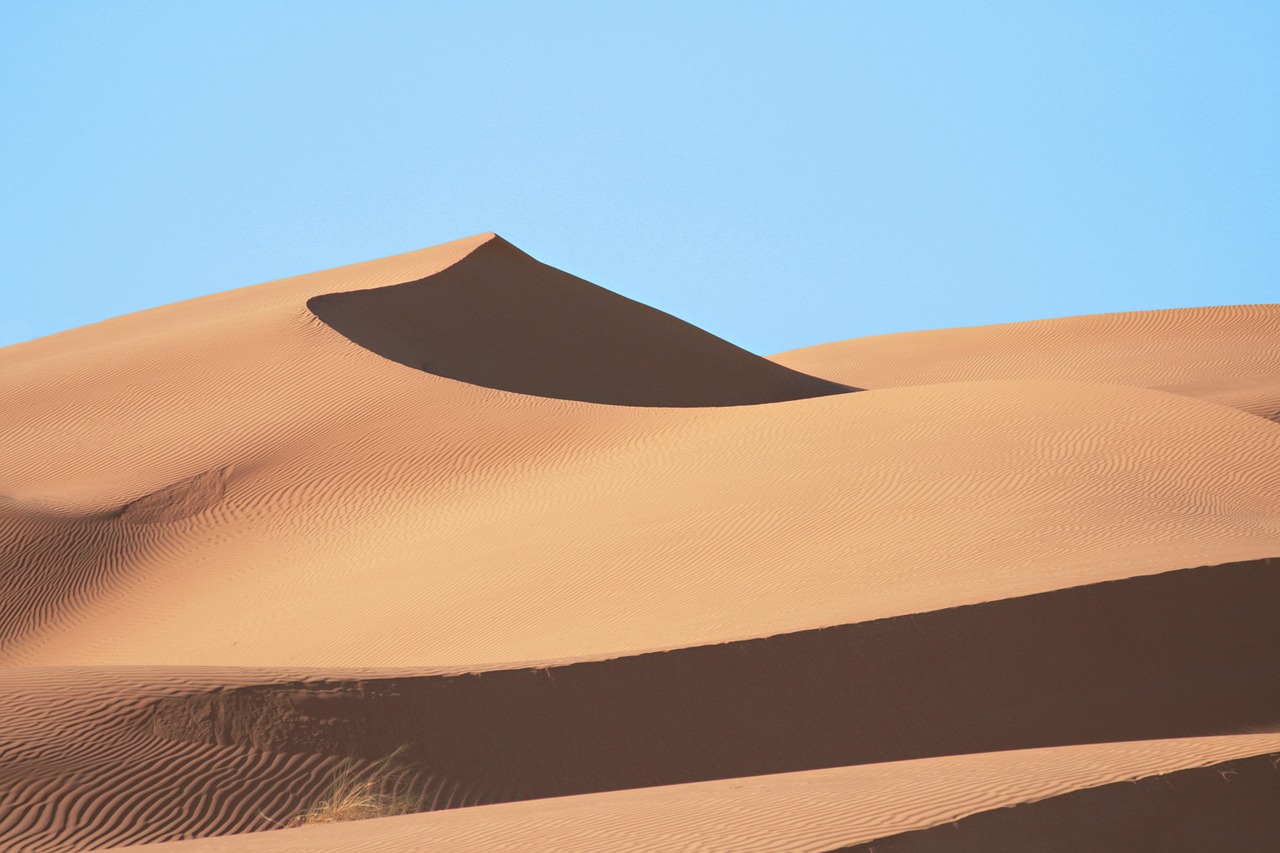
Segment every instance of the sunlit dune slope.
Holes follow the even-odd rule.
[[[1280,305],[1251,305],[1092,315],[988,326],[934,330],[867,337],[809,347],[772,356],[778,363],[836,381],[871,388],[994,379],[1047,379],[1088,381],[1163,388],[1183,394],[1210,399],[1274,420],[1280,412]]]
[[[977,382],[903,388],[736,407],[661,408],[609,406],[505,392],[409,368],[350,341],[306,308],[339,293],[329,318],[358,316],[363,336],[383,316],[389,341],[408,339],[399,317],[445,311],[458,327],[485,306],[467,302],[467,290],[505,292],[527,271],[533,292],[554,291],[559,307],[594,287],[551,271],[490,235],[412,254],[240,290],[138,314],[13,348],[2,375],[8,411],[0,441],[8,450],[0,525],[9,580],[0,627],[5,663],[340,665],[492,664],[532,659],[569,659],[715,642],[921,611],[1170,569],[1275,556],[1280,538],[1280,432],[1273,424],[1183,396],[1115,385],[1038,381]],[[512,335],[491,347],[461,335],[442,341],[428,334],[413,344],[473,368],[487,352],[493,377],[513,368]],[[713,373],[744,388],[769,373],[756,358],[693,330]],[[602,297],[598,313],[614,327],[652,328],[664,315]],[[643,351],[656,365],[643,376],[622,370],[617,388],[637,392],[662,379],[665,354]],[[380,299],[407,293],[405,306],[379,315],[354,298]]]
[[[196,838],[177,850],[646,850],[1021,849],[1042,841],[1119,851],[1139,836],[1245,851],[1270,832],[1265,803],[1280,778],[1280,621],[1280,422],[1280,306],[1248,306],[1110,315],[852,340],[762,359],[676,319],[542,264],[491,233],[399,256],[194,299],[3,349],[0,363],[0,850],[69,851]],[[342,772],[372,773],[392,753],[386,785],[433,813],[329,827],[273,831],[323,801]]]
[[[1269,766],[1280,749],[1280,736],[1275,734],[1106,744],[938,758],[500,805],[141,848],[162,853],[290,853],[338,851],[486,851],[504,849],[575,851],[687,851],[696,839],[696,849],[710,851],[828,851],[916,829],[948,825],[958,819],[1102,785],[1095,809],[1110,819],[1100,832],[1075,832],[1095,845],[1126,830],[1125,796],[1134,779],[1151,779],[1148,805],[1157,802],[1170,775],[1180,771],[1210,782],[1256,755]],[[1246,795],[1250,836],[1225,835],[1242,845],[1229,849],[1262,851],[1270,839],[1256,830],[1276,825],[1264,808],[1272,783],[1265,777],[1246,792],[1217,791],[1215,796],[1183,804],[1183,826],[1205,823],[1229,834],[1236,828],[1220,819],[1224,808]],[[977,838],[995,847],[932,847],[927,850],[1011,849],[997,833]],[[1035,841],[1052,843],[1055,825],[1049,822]],[[1110,845],[1085,849],[1134,850]]]
[[[1270,851],[1280,836],[1280,751],[1174,772],[1100,786],[984,812],[923,829],[840,848],[840,853],[953,853],[964,850],[1034,850],[1046,853],[1073,853],[1086,849],[1095,853],[1130,853],[1145,850],[1202,852],[1220,849]]]
[[[759,407],[686,410],[628,410],[499,394],[405,371],[422,385],[415,394],[360,392],[361,414],[313,423],[258,453],[209,460],[227,473],[222,499],[202,512],[165,523],[138,524],[120,516],[19,515],[18,564],[23,577],[53,578],[86,590],[77,609],[47,605],[57,594],[33,581],[29,614],[48,614],[9,653],[13,662],[344,665],[483,664],[535,659],[561,659],[721,641],[909,613],[1184,567],[1273,556],[1280,537],[1279,429],[1266,421],[1204,402],[1144,389],[1063,383],[994,382],[892,389]],[[136,477],[164,448],[139,453],[121,477]],[[78,575],[65,579],[67,548],[76,553]],[[373,373],[405,370],[379,359],[367,364]]]
[[[335,290],[340,304],[321,310],[353,334],[369,332],[369,313],[343,300],[407,291],[426,328],[417,340],[439,360],[491,385],[519,385],[535,374],[556,376],[556,394],[589,396],[609,381],[614,401],[709,405],[766,401],[843,390],[779,367],[679,321],[540,264],[490,234],[433,249],[211,296],[101,323],[8,349],[0,371],[0,394],[7,403],[0,434],[7,461],[0,478],[0,552],[11,593],[0,604],[0,661],[14,662],[14,641],[79,609],[153,561],[191,566],[197,544],[186,537],[199,528],[220,541],[235,537],[232,528],[209,529],[207,521],[233,522],[222,500],[230,483],[292,459],[298,481],[279,484],[290,494],[256,495],[259,516],[290,506],[317,522],[335,512],[337,522],[351,515],[342,507],[311,503],[317,470],[302,472],[308,449],[328,458],[344,488],[376,492],[427,483],[456,487],[493,465],[532,469],[626,423],[626,412],[609,410],[581,419],[579,409],[411,371],[344,339],[305,306]],[[556,351],[542,327],[556,316],[582,327],[570,352]],[[544,313],[527,318],[525,340],[518,340],[510,309],[511,283]],[[357,457],[370,451],[393,467],[417,466],[404,484],[364,468]],[[390,423],[404,448],[367,446]],[[389,306],[382,320],[390,325],[409,311]],[[446,327],[450,336],[442,342],[430,333]]]
[[[570,384],[610,381],[614,402],[654,401],[664,393],[657,385],[672,385],[682,397],[661,404],[716,405],[728,395],[754,404],[833,392],[838,387],[793,373],[668,316],[548,268],[490,233],[402,255],[244,288],[145,311],[6,348],[0,367],[0,390],[6,403],[1,427],[7,452],[2,494],[57,509],[108,511],[184,477],[216,469],[218,459],[271,449],[315,424],[356,418],[399,393],[410,395],[424,420],[446,414],[424,406],[446,394],[486,397],[469,384],[434,382],[432,376],[405,370],[335,331],[306,307],[312,303],[351,336],[386,332],[371,346],[417,348],[434,360],[483,374],[469,379],[494,388],[524,382],[514,372],[556,373],[559,397],[591,396],[588,389]],[[581,322],[572,345],[558,351],[537,327],[556,320],[559,314]],[[543,313],[529,316],[523,339],[507,304],[514,290]],[[403,328],[401,314],[413,310],[423,329]],[[671,350],[683,358],[672,371]],[[123,473],[143,462],[131,478]]]
[[[486,813],[507,800],[557,804],[545,798],[625,790],[636,798],[574,799],[581,844],[637,830],[626,813],[637,806],[654,819],[680,821],[695,794],[732,805],[743,788],[777,797],[760,849],[789,849],[810,824],[785,817],[789,801],[825,778],[851,799],[847,808],[813,813],[830,845],[857,843],[874,827],[889,834],[1038,797],[1130,777],[1135,755],[1160,758],[1146,774],[1280,748],[1279,736],[1214,738],[1222,732],[1275,731],[1280,697],[1280,636],[1271,612],[1280,575],[1267,561],[1167,573],[856,625],[594,662],[487,671],[200,668],[17,668],[0,672],[0,848],[69,849],[275,829],[323,797],[340,758],[351,755],[359,768],[395,752],[396,778],[432,810],[473,806]],[[534,810],[499,811],[457,823],[456,843],[497,842],[493,832],[516,832],[507,846],[536,847],[529,832],[551,829]],[[914,760],[965,754],[972,763],[930,765],[938,772],[984,770],[982,754],[994,755],[1001,789],[916,772]],[[704,815],[690,824],[687,835],[724,850],[749,839]],[[1052,747],[1109,742],[1064,777]],[[1158,739],[1192,738],[1171,757]],[[734,783],[693,789],[671,786],[722,779]],[[292,836],[273,833],[260,843],[290,845]],[[867,798],[872,780],[896,791]],[[804,773],[834,767],[847,768],[831,776]]]

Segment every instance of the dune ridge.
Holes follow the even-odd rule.
[[[599,661],[431,676],[247,687],[163,701],[155,709],[154,730],[172,738],[285,752],[318,752],[374,759],[396,750],[480,791],[506,790],[514,800],[957,754],[1096,742],[1144,740],[1280,728],[1280,631],[1270,607],[1280,596],[1280,560],[1165,573],[878,621]]]
[[[1083,849],[1129,853],[1136,850],[1191,851],[1211,850],[1228,837],[1241,846],[1235,849],[1268,849],[1280,835],[1280,812],[1275,807],[1280,798],[1280,753],[1272,753],[1075,791],[1001,810],[992,810],[903,835],[875,839],[874,843],[840,848],[841,853],[889,853],[991,849],[990,844],[1065,853]]]
[[[495,235],[454,265],[420,282],[311,297],[306,306],[319,318],[355,343],[400,364],[473,384],[531,395],[618,405],[671,407],[752,405],[858,390],[796,372],[748,353],[682,321],[533,260]]]
[[[5,348],[0,374],[0,849],[49,851],[177,842],[185,849],[419,850],[426,839],[465,849],[832,849],[889,841],[900,849],[955,849],[1044,836],[1075,820],[1103,850],[1131,838],[1116,828],[1134,794],[1116,783],[1160,777],[1143,818],[1245,850],[1267,826],[1251,804],[1272,789],[1265,758],[1280,752],[1280,636],[1270,607],[1280,592],[1280,402],[1277,306],[1173,310],[900,335],[830,344],[763,359],[680,321],[538,262],[493,234],[425,250],[203,297]],[[420,793],[430,813],[343,827],[279,829],[319,800],[339,767],[366,767],[395,751],[397,784]],[[1238,836],[1214,814],[1218,772],[1247,776]]]
[[[707,851],[787,850],[820,852],[913,830],[942,825],[976,814],[1112,783],[1159,776],[1191,768],[1208,768],[1239,758],[1273,753],[1277,735],[1244,736],[1083,746],[959,756],[553,799],[380,819],[365,826],[350,824],[208,839],[180,844],[129,849],[207,853],[252,853],[256,851],[412,851],[429,842],[456,851],[481,851],[509,847],[520,849],[686,851],[692,837]]]
[[[420,662],[469,665],[626,653],[701,644],[900,615],[1195,565],[1272,557],[1280,534],[1280,470],[1261,463],[1280,454],[1280,430],[1266,421],[1195,400],[1143,389],[1061,383],[990,382],[892,389],[753,407],[631,410],[519,398],[519,407],[438,395],[442,413],[424,432],[414,399],[318,434],[283,445],[270,461],[237,460],[218,509],[161,530],[164,539],[117,572],[125,581],[101,594],[72,624],[63,613],[9,653],[21,664],[410,665]],[[382,543],[372,565],[363,555],[368,540]],[[125,536],[158,528],[136,525]]]
[[[867,388],[992,379],[1050,379],[1092,381],[1160,388],[1229,405],[1274,420],[1280,413],[1280,354],[1274,344],[1280,334],[1280,304],[1175,309],[1068,317],[997,325],[890,334],[818,345],[771,356],[777,363],[840,382],[856,382]]]

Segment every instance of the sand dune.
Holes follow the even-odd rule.
[[[1216,401],[1272,419],[1280,418],[1280,349],[1274,344],[1280,337],[1280,305],[1250,305],[1093,315],[978,327],[934,330],[870,337],[814,346],[772,356],[777,363],[837,381],[873,388],[991,379],[1052,379],[1090,381],[1160,388]]]
[[[28,668],[0,671],[0,763],[11,782],[1,801],[0,842],[60,849],[272,829],[321,796],[338,755],[369,762],[398,749],[405,763],[401,777],[437,809],[494,804],[615,790],[641,798],[611,798],[579,842],[585,847],[637,831],[616,814],[691,793],[649,794],[692,782],[733,779],[735,785],[705,790],[732,803],[744,778],[766,780],[758,797],[777,786],[778,809],[820,778],[848,795],[858,794],[865,767],[916,778],[913,758],[1011,756],[1010,751],[1091,744],[1142,757],[1162,739],[1181,738],[1177,763],[1142,772],[1162,772],[1241,754],[1236,746],[1280,752],[1280,735],[1219,737],[1213,735],[1274,729],[1280,693],[1280,632],[1272,613],[1280,580],[1273,561],[1172,572],[876,622],[595,662],[488,671],[266,670],[211,668]],[[934,825],[940,808],[953,818],[1076,787],[1056,777],[1050,760],[1033,774],[1008,773],[1007,787],[906,785],[904,811],[840,810],[822,819],[890,832]],[[1089,786],[1134,773],[1103,749],[1085,764]],[[788,849],[806,825],[780,816],[760,849]],[[497,842],[485,817],[458,824],[458,847]],[[516,833],[504,846],[527,846],[538,813],[524,810],[517,825],[499,820],[500,831]],[[436,828],[425,826],[379,842],[412,849],[413,837],[435,837]],[[720,850],[750,847],[732,826],[720,826]],[[804,775],[820,768],[843,768],[839,775]],[[589,795],[573,808],[600,809]],[[833,843],[856,843],[863,836],[848,834]]]
[[[1280,629],[1272,616],[1280,554],[1280,438],[1276,308],[1187,309],[843,341],[764,360],[671,317],[539,263],[492,234],[431,249],[192,300],[7,348],[0,363],[0,578],[0,849],[73,850],[221,835],[190,848],[415,849],[428,836],[457,849],[601,849],[627,837],[640,850],[696,838],[710,849],[829,849],[883,841],[902,849],[989,849],[1073,822],[1119,850],[1128,800],[1115,781],[1181,772],[1144,826],[1176,809],[1188,837],[1226,837],[1209,763],[1248,778],[1238,850],[1266,830],[1249,805],[1273,784],[1262,755],[1279,752]],[[396,750],[396,779],[441,812],[351,826],[267,832],[319,799],[345,758],[361,768]],[[1048,796],[1053,804],[995,821],[982,814]],[[955,834],[933,829],[967,814]],[[725,817],[751,808],[750,826]]]
[[[390,818],[368,823],[313,827],[143,848],[147,850],[246,853],[257,851],[415,851],[428,844],[459,852],[510,849],[685,851],[696,838],[700,850],[729,852],[759,850],[828,851],[918,828],[949,826],[951,822],[1025,803],[1119,782],[1120,793],[1132,786],[1131,779],[1152,779],[1158,792],[1170,775],[1190,770],[1211,779],[1240,765],[1232,759],[1257,756],[1272,764],[1280,738],[1273,734],[1085,746],[1006,753],[991,753],[857,767],[519,803]],[[1275,825],[1265,814],[1255,813],[1249,836],[1227,835],[1240,844],[1229,849],[1266,850],[1273,836],[1256,833]],[[1103,832],[1084,836],[1089,844],[1106,841],[1106,831],[1124,827],[1129,814],[1114,808]],[[994,846],[927,848],[948,850],[1007,849],[1000,834],[978,838]],[[1116,791],[1103,789],[1101,814]],[[1231,834],[1233,826],[1218,819],[1218,827]],[[1175,845],[1158,849],[1177,851],[1195,849]],[[1038,842],[1053,837],[1047,832],[1032,837]],[[1142,850],[1141,846],[1109,849]]]
[[[954,822],[840,849],[854,853],[1004,849],[1056,851],[1112,851],[1126,853],[1137,850],[1193,851],[1218,849],[1229,838],[1235,849],[1268,849],[1280,836],[1280,771],[1280,753],[1272,753],[1082,790],[1005,809],[984,811]]]
[[[307,304],[317,316],[352,341],[399,364],[478,385],[545,397],[634,406],[723,406],[767,403],[844,392],[852,389],[789,370],[751,354],[675,318],[537,262],[503,240],[494,236],[455,264],[424,281],[313,297]]]
[[[413,665],[422,662],[484,666],[524,660],[560,660],[718,642],[910,613],[1179,568],[1272,556],[1280,539],[1280,469],[1263,463],[1280,455],[1280,430],[1260,419],[1172,394],[1125,387],[1058,383],[973,383],[868,392],[758,407],[636,411],[515,397],[461,400],[450,384],[433,401],[441,416],[423,421],[422,400],[364,411],[357,423],[341,417],[251,457],[218,460],[230,470],[223,501],[203,513],[162,525],[134,525],[118,515],[85,517],[80,575],[98,584],[75,608],[63,607],[10,646],[6,656],[22,664]],[[23,562],[38,574],[61,559],[62,536],[25,537]]]

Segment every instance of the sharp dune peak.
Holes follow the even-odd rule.
[[[372,289],[322,294],[308,299],[307,306],[319,319],[351,341],[387,359],[423,371],[485,387],[536,396],[616,405],[658,407],[703,407],[763,404],[846,392],[858,389],[805,375],[748,352],[679,319],[540,262],[494,233],[473,236],[471,250],[452,264],[421,280]]]

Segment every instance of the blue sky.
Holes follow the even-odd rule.
[[[1280,2],[1070,2],[610,3],[516,2],[74,2],[12,0],[0,5],[0,179],[1,345],[202,294],[392,254],[492,229],[540,259],[764,353],[868,334],[1145,308],[1280,301]]]

